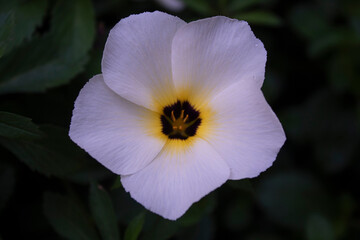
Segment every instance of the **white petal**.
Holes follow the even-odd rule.
[[[121,180],[124,187],[131,195],[136,200],[150,210],[168,219],[174,220],[180,217],[194,203],[210,192],[223,184],[229,178],[229,168],[225,162],[213,149],[210,145],[198,137],[186,147],[182,140],[168,142],[161,153],[152,163],[142,170],[132,175],[126,176],[121,176]],[[191,141],[189,138],[186,142]]]
[[[178,18],[161,12],[145,13],[137,15],[132,15],[121,20],[110,32],[105,46],[102,63],[102,70],[105,82],[110,88],[121,96],[135,103],[157,111],[159,105],[169,104],[175,102],[174,86],[172,81],[171,58],[171,45],[173,37],[178,28],[186,24],[185,22]]]
[[[173,77],[176,88],[180,89],[180,93],[192,97],[196,95],[198,99],[192,100],[196,102],[223,90],[231,84],[238,81],[253,81],[260,87],[263,83],[266,59],[266,51],[261,41],[255,37],[246,21],[240,21],[220,16],[192,22],[177,31],[172,44],[172,57]]]
[[[210,104],[215,112],[214,117],[215,126],[212,130],[212,135],[207,139],[228,164],[231,172],[230,179],[239,179],[256,176],[271,166],[284,142],[286,138],[280,122],[266,101],[260,89],[252,84],[244,84],[240,82],[231,86],[216,96]]]
[[[143,168],[150,163],[161,150],[164,145],[165,140],[161,138],[160,117],[158,114],[130,102],[122,98],[108,88],[101,75],[97,75],[90,80],[82,89],[75,103],[69,134],[72,140],[89,153],[93,157],[106,167],[115,173],[120,174],[131,174]]]

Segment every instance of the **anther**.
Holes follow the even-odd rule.
[[[184,124],[186,122],[189,116],[188,113],[183,120]]]

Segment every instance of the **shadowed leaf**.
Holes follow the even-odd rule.
[[[32,169],[40,172],[48,176],[53,175],[61,177],[65,177],[68,175],[76,173],[87,166],[86,156],[84,152],[77,148],[70,140],[65,129],[52,126],[45,126],[41,128],[46,135],[43,139],[29,141],[23,140],[9,140],[0,138],[0,143],[26,164]]]
[[[269,26],[276,27],[280,26],[282,23],[281,19],[274,14],[270,12],[264,11],[255,11],[251,12],[247,12],[239,14],[235,17],[238,18],[240,20],[244,20],[250,23],[250,24],[259,25]]]
[[[251,7],[258,4],[259,3],[260,3],[264,0],[233,0],[229,5],[229,10],[235,12]]]
[[[330,30],[326,19],[323,13],[311,5],[299,5],[293,9],[290,13],[289,18],[290,16],[290,22],[292,26],[299,34],[308,39],[315,39],[322,36]]]
[[[42,92],[52,87],[55,87],[66,83],[77,74],[82,71],[87,61],[87,53],[93,42],[95,33],[94,26],[94,17],[93,8],[90,0],[79,0],[77,1],[58,1],[54,8],[53,15],[52,24],[50,32],[39,38],[34,39],[20,48],[0,60],[0,73],[2,77],[0,81],[0,94],[22,92]]]
[[[120,240],[119,234],[115,212],[111,199],[106,191],[99,185],[92,183],[90,189],[90,205],[93,216],[101,235],[103,240]]]
[[[137,240],[140,233],[142,230],[145,219],[145,214],[146,213],[142,212],[133,219],[130,223],[126,229],[124,237],[124,240]]]
[[[17,0],[11,1],[2,1],[0,4],[0,57],[5,54],[11,51],[13,48],[18,46],[25,39],[29,39],[34,31],[36,27],[40,25],[44,16],[46,12],[47,6],[48,1],[44,0],[21,1]]]
[[[187,7],[203,15],[211,15],[211,14],[213,11],[208,1],[204,0],[184,0],[185,3]]]
[[[1,191],[0,198],[0,211],[2,210],[8,201],[14,190],[15,184],[15,173],[13,168],[9,166],[5,165],[1,165],[0,168],[0,187]]]
[[[190,226],[198,223],[215,208],[216,202],[214,195],[209,195],[199,201],[192,206],[190,208],[178,221],[181,225],[186,226]]]
[[[323,217],[319,215],[312,215],[307,222],[306,227],[306,232],[307,240],[333,240],[335,239],[333,229],[329,222]]]
[[[272,175],[262,181],[258,189],[258,199],[260,204],[271,220],[279,224],[295,229],[301,228],[305,223],[309,216],[316,212],[322,213],[329,209],[327,204],[330,204],[322,186],[312,177],[306,174],[295,172],[287,172]]]
[[[93,226],[89,220],[89,216],[83,208],[78,202],[67,196],[63,196],[59,194],[51,193],[45,193],[44,198],[44,202],[43,209],[45,215],[56,232],[67,239],[76,240],[97,240],[99,239]]]
[[[0,110],[0,136],[12,139],[34,139],[41,138],[42,133],[39,129],[39,127],[32,122],[30,118],[24,117],[23,116],[7,112],[1,112]]]

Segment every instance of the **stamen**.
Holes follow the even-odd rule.
[[[184,110],[181,110],[180,120],[181,119],[183,119],[184,115]]]
[[[174,110],[172,110],[171,113],[171,118],[174,123],[176,120],[175,116],[174,115]]]
[[[178,139],[185,140],[190,137],[195,136],[198,128],[201,123],[201,118],[199,118],[200,113],[190,105],[190,103],[186,101],[183,102],[177,101],[174,105],[166,106],[163,110],[163,114],[160,119],[162,124],[162,132],[171,139]]]

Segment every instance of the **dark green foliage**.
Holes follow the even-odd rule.
[[[294,172],[285,172],[287,173],[275,174],[263,179],[265,180],[260,183],[258,190],[258,200],[261,206],[271,219],[282,225],[292,228],[301,228],[306,225],[306,220],[310,217],[312,213],[321,213],[326,212],[327,208],[330,203],[328,199],[323,187],[314,179],[306,174]]]
[[[57,1],[53,11],[50,31],[42,36],[33,39],[14,51],[0,59],[0,73],[2,77],[0,81],[0,94],[22,92],[42,92],[49,88],[58,86],[66,83],[82,70],[88,59],[87,53],[92,45],[94,37],[94,15],[92,6],[90,0],[79,0],[77,1]]]
[[[260,25],[268,26],[272,26],[276,27],[281,25],[282,24],[281,19],[272,13],[271,12],[263,11],[250,11],[252,12],[248,12],[240,14],[235,17],[239,19],[240,20],[244,20],[250,23]]]
[[[137,240],[140,233],[143,227],[143,226],[145,219],[145,213],[143,212],[133,218],[126,229],[124,237],[124,240]]]
[[[45,126],[41,128],[46,135],[42,138],[38,140],[16,139],[11,140],[9,139],[0,139],[0,143],[9,150],[32,169],[49,176],[54,175],[60,177],[70,177],[85,168],[88,162],[85,157],[85,153],[72,144],[65,129],[59,127]]]
[[[0,112],[0,136],[5,138],[14,139],[36,139],[41,138],[42,134],[38,126],[33,123],[32,123],[31,119],[18,115],[6,112]]]
[[[11,1],[1,1],[0,20],[0,57],[9,52],[15,47],[16,47],[25,39],[29,39],[34,31],[36,27],[40,25],[44,16],[46,12],[48,1],[44,0],[23,1],[19,0],[15,0]]]
[[[90,189],[90,206],[92,214],[102,237],[102,239],[107,240],[120,240],[119,235],[115,213],[111,198],[102,186],[92,183]]]
[[[333,227],[331,225],[324,217],[317,215],[313,215],[315,216],[310,217],[307,223],[306,228],[306,235],[308,240],[331,240],[335,239]]]
[[[204,15],[208,15],[213,13],[213,8],[212,10],[210,3],[209,5],[209,1],[203,0],[194,1],[190,0],[184,0],[184,3],[185,1],[187,7],[192,10],[200,14]]]
[[[307,240],[359,240],[360,232],[359,218],[360,146],[360,2],[356,0],[319,0],[297,1],[273,0],[184,0],[185,9],[174,13],[152,0],[137,1],[133,0],[0,0],[0,231],[1,239],[103,239],[149,240],[182,239]],[[266,76],[262,89],[266,98],[284,126],[287,140],[271,168],[254,179],[231,180],[196,203],[178,221],[169,221],[146,210],[125,192],[118,176],[109,171],[71,141],[68,134],[74,101],[83,85],[95,74],[100,74],[102,54],[109,30],[121,19],[131,14],[155,10],[165,11],[176,15],[188,22],[211,16],[221,15],[248,21],[257,38],[263,42],[267,51]]]
[[[45,193],[44,198],[44,213],[48,220],[55,230],[59,234],[67,239],[80,240],[95,240],[100,239],[95,231],[93,224],[89,220],[89,215],[81,204],[70,196],[63,196],[58,194],[50,193]]]
[[[0,187],[1,191],[0,200],[0,214],[1,212],[1,211],[9,200],[14,190],[15,184],[15,173],[13,167],[6,165],[0,165]]]

